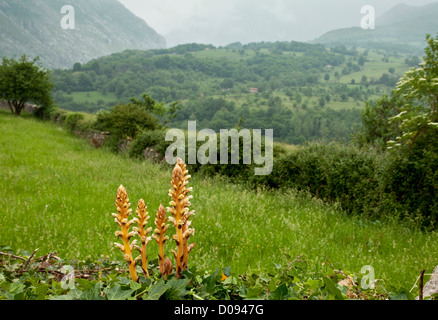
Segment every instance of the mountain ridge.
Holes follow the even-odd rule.
[[[117,0],[73,0],[69,2],[74,9],[75,29],[62,29],[61,21],[65,15],[61,13],[61,9],[66,3],[62,0],[27,0],[14,2],[0,0],[0,56],[10,57],[25,54],[32,57],[39,56],[42,64],[49,68],[71,68],[75,62],[85,63],[95,58],[130,49],[144,50],[166,48],[166,40],[154,30],[143,20],[130,11]]]
[[[393,45],[393,48],[402,51],[416,53],[421,52],[425,45],[425,37],[428,33],[434,35],[438,30],[438,2],[418,7],[401,4],[394,7],[380,16],[376,18],[376,25],[374,30],[365,30],[360,27],[351,27],[332,30],[313,40],[311,43],[317,43],[325,45],[338,45],[359,46],[369,48],[384,48]]]

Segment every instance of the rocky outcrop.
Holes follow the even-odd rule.
[[[148,147],[144,150],[143,151],[143,155],[144,159],[151,160],[149,161],[156,162],[163,162],[164,159],[159,152],[153,149],[153,148]]]
[[[436,266],[428,282],[424,285],[423,290],[423,298],[430,296],[434,294],[438,294],[438,266]],[[415,298],[418,300],[419,297]]]
[[[38,108],[38,106],[34,104],[25,103],[24,111],[33,114]],[[10,108],[7,101],[3,100],[0,100],[0,109],[6,109],[10,110]]]

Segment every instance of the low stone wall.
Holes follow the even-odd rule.
[[[24,111],[32,114],[40,107],[34,104],[25,104],[25,105]],[[3,100],[0,100],[0,109],[5,109],[10,110],[10,108],[7,101]]]

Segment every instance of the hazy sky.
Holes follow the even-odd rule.
[[[436,0],[274,0],[130,0],[118,0],[138,16],[144,19],[149,25],[166,38],[168,48],[178,44],[195,42],[199,43],[212,44],[216,46],[223,45],[238,41],[245,43],[256,41],[275,41],[279,40],[290,41],[310,41],[330,30],[344,27],[359,26],[362,18],[361,7],[365,5],[372,5],[375,9],[377,18],[385,12],[398,4],[403,3],[415,6],[420,6],[428,3],[437,2]]]

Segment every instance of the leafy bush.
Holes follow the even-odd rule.
[[[162,130],[156,130],[152,131],[145,131],[138,135],[138,137],[134,141],[131,146],[129,150],[129,157],[143,158],[143,151],[147,148],[153,148],[156,152],[160,153],[160,157],[164,159],[166,149],[170,144],[170,142],[165,141],[165,137],[166,133]]]
[[[82,120],[84,120],[84,115],[80,113],[71,113],[67,115],[65,121],[66,126],[72,131],[73,131],[78,128],[79,125]]]
[[[158,120],[147,110],[141,105],[131,103],[129,104],[119,104],[107,111],[103,111],[97,114],[97,118],[94,124],[94,128],[98,130],[111,132],[110,133],[114,136],[121,139],[134,138],[141,132],[145,130],[157,130],[160,126]]]
[[[64,123],[65,120],[68,114],[68,112],[62,109],[56,108],[50,114],[50,120],[54,122],[60,123],[60,124]]]
[[[274,167],[271,175],[261,177],[258,181],[271,188],[294,188],[307,191],[316,196],[325,200],[337,202],[348,212],[363,213],[368,205],[374,202],[374,191],[378,184],[376,177],[377,161],[376,155],[362,151],[356,148],[333,142],[329,144],[312,143],[293,152],[282,156],[274,162]]]
[[[406,149],[402,149],[391,152],[384,164],[379,192],[382,196],[381,214],[390,214],[396,211],[402,218],[408,218],[417,224],[430,229],[436,228],[438,217],[438,200],[436,196],[438,192],[438,132],[433,133],[429,132],[428,136],[423,138],[423,143],[418,139]],[[422,144],[427,142],[427,146]]]
[[[45,104],[40,106],[35,110],[34,115],[37,118],[44,120],[49,119],[51,118],[51,114],[55,109],[55,104],[53,103],[49,103],[51,104]]]

